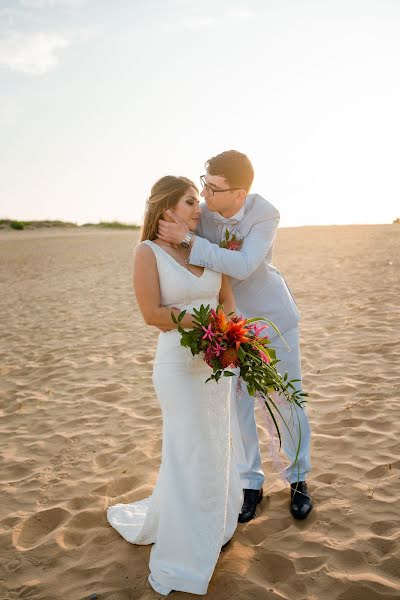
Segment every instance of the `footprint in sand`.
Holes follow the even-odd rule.
[[[82,545],[90,539],[89,530],[92,530],[91,534],[103,524],[104,520],[104,509],[92,509],[90,510],[83,510],[72,517],[65,528],[64,528],[57,533],[57,541],[60,546],[66,549],[76,548]]]
[[[90,493],[101,496],[117,497],[131,491],[135,489],[138,483],[138,479],[135,477],[122,477],[112,481],[98,488],[95,489]]]
[[[392,470],[392,464],[388,464],[378,465],[366,472],[366,477],[371,478],[381,478],[385,476],[386,475],[390,475]]]
[[[377,521],[373,523],[370,527],[371,531],[379,536],[391,536],[396,535],[400,537],[400,524],[398,521],[390,520],[380,520],[382,521]]]
[[[39,545],[52,533],[70,517],[70,512],[59,507],[41,511],[28,518],[14,531],[13,542],[15,547],[19,550],[26,550],[31,549]]]
[[[69,530],[64,530],[66,531],[61,531],[57,537],[57,541],[62,548],[68,550],[79,547],[83,545],[85,541],[85,531]]]
[[[70,509],[73,511],[79,511],[88,507],[89,505],[93,503],[93,499],[83,496],[76,496],[78,497],[71,498],[67,503],[68,509]]]
[[[94,460],[97,466],[101,468],[108,467],[113,463],[117,461],[119,457],[119,455],[111,452],[112,453],[104,453],[97,456],[96,456]]]
[[[140,354],[133,358],[132,361],[134,363],[139,364],[143,364],[151,362],[153,359],[153,355],[149,353],[150,354],[145,353],[147,354]]]
[[[12,572],[16,572],[21,569],[22,565],[22,560],[18,557],[14,557],[9,561],[5,563],[5,567],[8,571]]]
[[[295,565],[296,571],[302,573],[307,572],[317,572],[325,565],[326,561],[326,556],[306,556],[300,557],[295,559]]]
[[[15,517],[11,516],[5,518],[0,521],[0,529],[2,529],[6,530],[14,528],[16,524],[20,522],[20,517]]]
[[[4,467],[0,473],[0,481],[3,483],[15,483],[25,478],[32,473],[30,469],[18,463],[13,463]]]
[[[253,575],[257,577],[262,577],[265,582],[272,583],[286,582],[296,578],[296,572],[292,561],[284,556],[270,551],[268,549],[261,547],[257,547],[255,554],[255,559],[249,570],[250,578]],[[299,584],[299,595],[303,593],[304,585]]]
[[[338,479],[338,475],[335,473],[322,473],[322,474],[316,477],[315,479],[316,481],[331,485],[332,484]]]
[[[8,598],[12,599],[16,598],[26,600],[41,600],[42,597],[40,593],[35,587],[29,585],[22,585],[14,588],[12,593],[17,595],[9,596]]]

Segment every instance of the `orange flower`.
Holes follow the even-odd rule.
[[[247,338],[248,329],[243,326],[246,324],[246,319],[241,319],[243,320],[231,321],[228,323],[228,327],[225,333],[225,339],[229,342],[234,343],[237,351],[241,344],[242,343],[250,342],[248,336]]]
[[[214,322],[214,326],[217,331],[221,333],[225,332],[228,326],[228,322],[226,318],[226,316],[222,309],[218,309],[218,311],[212,310],[212,314]]]
[[[223,368],[231,367],[235,367],[239,364],[239,360],[237,355],[234,349],[232,348],[228,348],[221,354],[219,359]]]

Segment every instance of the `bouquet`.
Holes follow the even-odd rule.
[[[291,432],[277,404],[278,396],[293,405],[303,408],[304,398],[307,394],[295,388],[294,383],[299,380],[288,380],[287,373],[282,377],[275,368],[277,361],[275,351],[271,348],[269,338],[264,334],[265,328],[271,327],[283,338],[276,326],[266,318],[245,319],[233,313],[226,316],[220,304],[215,311],[208,306],[201,305],[199,309],[193,309],[192,315],[195,326],[191,329],[183,329],[179,324],[187,311],[182,311],[177,318],[172,312],[171,317],[175,323],[181,336],[181,345],[190,348],[192,355],[203,354],[204,360],[213,371],[207,381],[214,380],[218,381],[221,377],[230,377],[236,375],[228,368],[237,368],[251,396],[261,396],[276,428],[280,448],[282,442],[277,417],[278,415],[292,436]],[[297,450],[298,455],[301,436],[300,432]]]

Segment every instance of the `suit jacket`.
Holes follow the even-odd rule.
[[[278,210],[268,201],[257,194],[249,194],[241,211],[229,219],[223,218],[219,213],[209,211],[206,204],[202,203],[202,212],[189,259],[190,264],[205,267],[229,275],[236,301],[237,311],[245,317],[266,317],[274,322],[282,332],[295,327],[300,319],[300,315],[293,297],[283,277],[272,263],[273,246],[280,217]],[[231,250],[219,247],[227,228],[244,240],[240,250]],[[271,330],[269,336],[274,337]]]

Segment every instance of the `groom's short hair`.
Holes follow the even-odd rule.
[[[223,177],[228,181],[230,186],[234,188],[235,187],[242,188],[249,192],[254,178],[254,169],[249,159],[246,155],[235,150],[229,150],[221,153],[207,160],[205,166],[208,174]]]

